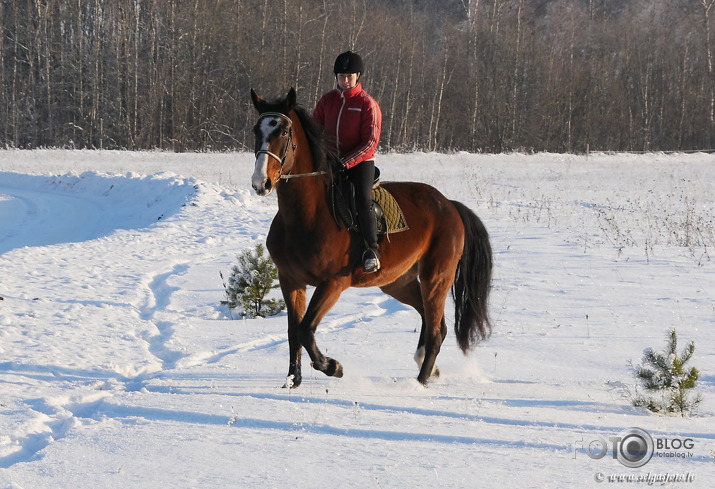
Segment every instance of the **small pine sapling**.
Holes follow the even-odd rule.
[[[675,329],[670,329],[667,338],[667,346],[663,352],[656,352],[651,348],[644,349],[643,364],[635,367],[634,373],[643,388],[655,396],[638,395],[633,400],[633,405],[637,407],[644,407],[653,412],[667,414],[675,413],[685,416],[693,411],[702,400],[701,394],[697,393],[691,398],[690,391],[695,388],[700,374],[695,367],[687,368],[686,364],[691,360],[695,350],[695,344],[692,340],[678,356],[677,349],[677,335]]]
[[[254,250],[248,250],[238,255],[238,265],[233,266],[227,283],[223,283],[226,293],[226,300],[220,303],[230,309],[241,308],[241,315],[253,318],[272,316],[284,310],[285,302],[280,299],[265,299],[272,289],[279,288],[276,283],[278,272],[270,257],[264,255],[265,247],[259,243]]]

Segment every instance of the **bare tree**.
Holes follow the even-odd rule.
[[[703,18],[705,30],[705,36],[706,54],[710,96],[709,97],[710,106],[709,117],[711,131],[710,132],[712,135],[712,130],[715,129],[715,74],[713,62],[710,16],[713,10],[713,6],[715,5],[715,0],[699,0],[699,2],[702,7]]]

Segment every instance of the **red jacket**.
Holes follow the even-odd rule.
[[[325,134],[336,143],[341,163],[348,169],[364,161],[373,159],[380,139],[382,115],[378,104],[362,87],[360,82],[354,88],[344,92],[337,89],[330,91],[319,100],[313,112],[313,116],[324,128]]]

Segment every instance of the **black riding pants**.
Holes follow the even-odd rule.
[[[360,163],[345,172],[347,176],[354,186],[356,195],[355,197],[358,219],[360,229],[367,248],[377,250],[378,246],[377,241],[377,233],[376,224],[372,210],[372,188],[374,183],[375,171],[375,165],[373,160],[368,160]]]

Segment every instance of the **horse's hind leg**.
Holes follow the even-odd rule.
[[[425,343],[426,329],[426,323],[423,316],[420,336],[417,349],[414,355],[414,359],[418,366],[418,368],[421,368],[424,362],[426,353]],[[441,341],[443,342],[446,337],[448,331],[444,317],[442,318],[441,325]],[[435,364],[432,370],[431,377],[439,377],[440,371],[437,365]]]
[[[399,301],[414,308],[420,314],[421,320],[421,324],[420,335],[417,348],[414,355],[414,359],[420,369],[425,359],[425,333],[426,327],[424,306],[420,284],[417,279],[416,266],[413,272],[405,275],[395,282],[381,288],[382,291]],[[442,325],[442,340],[447,335],[447,328],[443,318]],[[435,364],[431,376],[439,376],[439,370]]]
[[[417,360],[422,360],[420,371],[418,377],[418,381],[425,385],[432,375],[438,374],[439,371],[436,367],[436,359],[440,351],[445,335],[446,326],[444,318],[444,310],[448,289],[441,291],[435,291],[435,295],[425,299],[425,318],[423,330],[423,345],[418,348],[418,353],[425,352],[423,357],[417,356]]]
[[[424,342],[424,359],[417,380],[425,385],[433,373],[435,366],[435,362],[446,334],[446,327],[444,315],[446,300],[455,277],[456,268],[461,254],[461,249],[454,245],[454,235],[435,243],[420,262],[420,285],[424,307],[424,325],[422,342]]]

